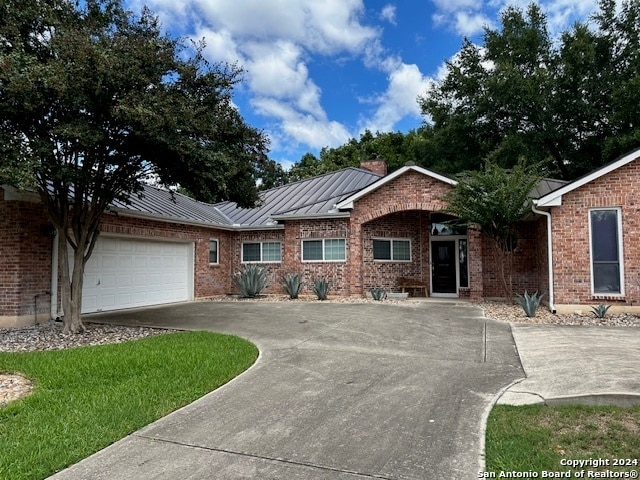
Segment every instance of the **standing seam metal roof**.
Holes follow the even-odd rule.
[[[358,191],[379,180],[383,176],[363,169],[351,167],[260,192],[261,203],[253,209],[239,208],[235,202],[224,202],[214,205],[237,226],[263,226],[271,224],[273,214],[280,216],[302,214],[314,215],[328,213],[341,198]]]

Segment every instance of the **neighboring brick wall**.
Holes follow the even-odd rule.
[[[590,182],[564,195],[561,206],[551,207],[554,255],[553,260],[554,266],[555,300],[556,304],[595,304],[599,303],[637,305],[640,301],[640,293],[637,281],[640,277],[640,192],[640,160],[636,160],[604,176]],[[589,229],[589,208],[620,207],[622,216],[625,296],[621,298],[613,297],[593,296],[591,290],[590,242]]]

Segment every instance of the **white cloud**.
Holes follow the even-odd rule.
[[[346,142],[352,136],[345,127],[338,122],[329,120],[325,117],[317,117],[313,115],[303,113],[285,102],[278,101],[273,98],[254,98],[251,103],[257,111],[266,116],[278,118],[283,132],[298,143],[314,148],[321,148],[325,146],[337,146]]]
[[[492,26],[492,22],[487,16],[480,12],[474,12],[470,13],[465,11],[457,11],[455,15],[454,27],[457,33],[464,36],[470,37],[480,33],[483,31],[484,27]]]
[[[396,123],[407,116],[420,117],[420,108],[417,102],[417,97],[425,92],[431,86],[431,80],[421,73],[417,65],[402,63],[390,74],[387,90],[374,101],[378,106],[372,118],[364,121],[362,130],[367,129],[374,131],[392,131]]]
[[[384,6],[379,15],[380,19],[384,20],[395,26],[397,25],[396,18],[396,8],[393,4],[388,4]]]
[[[345,50],[355,52],[359,51],[369,40],[376,37],[378,33],[375,29],[361,24],[359,19],[364,9],[362,0],[325,0],[321,2],[313,0],[235,0],[193,0],[205,20],[211,23],[214,29],[222,27],[227,28],[236,36],[248,39],[288,39],[302,46],[310,51],[328,54]]]
[[[209,58],[222,62],[235,63],[242,65],[246,63],[246,59],[238,50],[237,44],[228,30],[223,30],[215,31],[209,28],[204,27],[200,27],[192,37],[196,41],[205,40],[205,55]]]

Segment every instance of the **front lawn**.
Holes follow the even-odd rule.
[[[486,438],[486,468],[488,472],[537,472],[542,479],[542,472],[566,472],[571,469],[570,478],[579,478],[584,469],[584,478],[637,478],[622,476],[607,476],[607,471],[618,472],[640,472],[640,407],[627,408],[580,406],[525,406],[519,407],[499,405],[494,407],[488,419]],[[604,460],[598,467],[586,464],[573,466],[566,460]]]
[[[255,362],[259,351],[253,344],[237,337],[206,332],[179,332],[118,344],[61,350],[24,353],[0,353],[0,372],[20,373],[34,381],[35,388],[32,394],[0,409],[0,479],[39,479],[44,478],[82,459],[167,414],[193,401],[232,379]]]

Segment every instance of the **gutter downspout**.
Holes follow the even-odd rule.
[[[58,256],[59,238],[57,234],[53,236],[52,243],[52,264],[51,269],[50,302],[51,302],[50,311],[51,319],[55,320],[59,318],[58,311]]]
[[[534,200],[531,208],[534,213],[546,216],[547,220],[547,238],[548,254],[549,300],[549,308],[552,314],[556,314],[556,309],[554,303],[554,292],[553,261],[552,238],[552,221],[550,212],[539,210],[536,209],[536,201]]]

